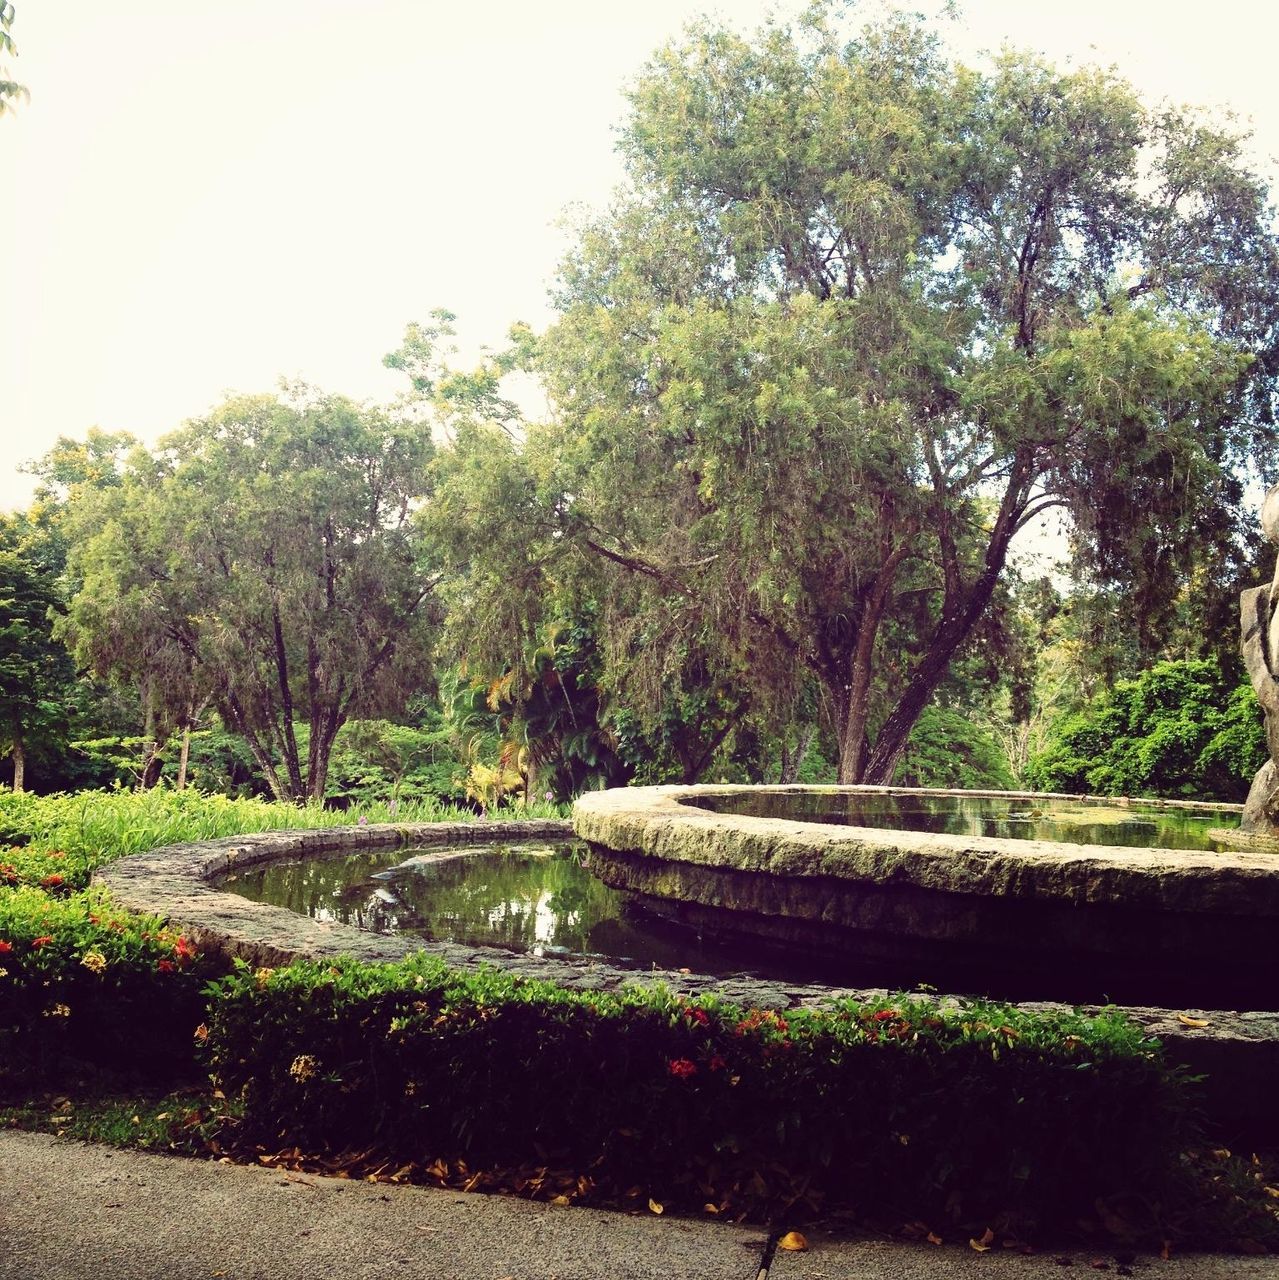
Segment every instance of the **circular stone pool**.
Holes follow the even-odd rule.
[[[1267,851],[1230,851],[1211,832],[1237,823],[1238,807],[1002,793],[934,792],[911,789],[706,787],[624,788],[581,797],[574,810],[574,828],[591,849],[591,870],[608,885],[636,894],[648,909],[706,934],[743,936],[845,964],[851,972],[870,962],[901,964],[943,990],[988,992],[1005,998],[1273,1009],[1279,949],[1279,857]]]

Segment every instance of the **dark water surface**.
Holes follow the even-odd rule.
[[[1209,836],[1210,828],[1238,828],[1239,812],[1206,806],[1188,810],[1130,804],[995,797],[887,794],[812,791],[800,793],[741,792],[684,799],[684,803],[721,813],[819,823],[897,829],[942,834],[1053,841],[1090,845],[1220,851],[1228,847]]]
[[[540,955],[586,955],[640,968],[680,969],[719,975],[759,970],[760,950],[754,943],[699,939],[694,933],[655,918],[591,876],[584,866],[585,846],[571,843],[554,846],[502,846],[366,852],[248,868],[220,882],[226,890],[321,920],[335,921],[376,932],[413,934],[424,939],[493,946]],[[816,961],[782,959],[769,967],[769,976],[793,982],[832,980],[829,966]]]

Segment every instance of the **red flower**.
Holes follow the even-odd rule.
[[[0,954],[10,953],[13,949],[12,944],[5,940],[0,939]]]
[[[197,953],[193,945],[183,936],[179,936],[174,944],[174,953],[182,964],[188,963],[196,957]]]
[[[175,966],[173,962],[167,959],[162,959],[158,961],[156,968],[159,972],[168,973],[175,971]]]
[[[43,878],[40,882],[42,887],[55,887],[64,883],[64,877],[59,873],[51,873]]]
[[[709,1070],[713,1072],[727,1068],[727,1060],[721,1055],[717,1053],[712,1056],[707,1065]]]
[[[31,944],[33,949],[37,949],[42,947],[48,943],[54,941],[54,935],[42,935],[33,939]]]
[[[895,1010],[885,1009],[875,1013],[872,1020],[876,1022],[883,1022],[897,1018],[898,1014]]]
[[[689,1078],[697,1073],[697,1067],[695,1063],[685,1058],[671,1060],[668,1065],[668,1070],[671,1075],[681,1079]]]

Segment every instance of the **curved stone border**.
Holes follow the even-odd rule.
[[[660,982],[683,995],[713,994],[746,1006],[782,1009],[820,1006],[836,996],[867,1000],[882,997],[884,992],[774,982],[741,975],[716,978],[684,972],[637,971],[586,958],[543,958],[495,949],[380,935],[332,922],[321,922],[219,890],[216,881],[230,870],[261,863],[405,846],[439,846],[572,838],[568,822],[540,821],[357,826],[254,834],[168,846],[115,861],[95,873],[93,882],[106,887],[118,905],[163,919],[205,949],[265,966],[284,964],[296,956],[350,955],[369,962],[392,961],[418,950],[436,955],[455,968],[471,971],[487,964],[577,990],[615,990],[629,984]],[[1170,1058],[1209,1076],[1211,1112],[1225,1124],[1247,1122],[1249,1137],[1259,1128],[1271,1133],[1279,1128],[1272,1083],[1279,1078],[1279,1013],[1129,1008],[1125,1012],[1166,1045]],[[1184,1011],[1207,1021],[1206,1028],[1187,1028],[1177,1020]],[[1029,1010],[1060,1008],[1046,1002],[1022,1005]]]
[[[803,878],[820,876],[866,884],[909,886],[944,893],[1080,904],[1121,903],[1124,907],[1218,915],[1273,916],[1279,925],[1279,863],[1273,854],[1092,845],[851,826],[719,812],[687,802],[744,793],[918,795],[1046,801],[1066,800],[1123,808],[1131,802],[1110,798],[985,791],[939,791],[914,788],[698,785],[622,788],[584,794],[574,805],[573,824],[578,837],[613,851],[629,850],[673,863]],[[1240,810],[1242,806],[1140,801],[1140,805],[1213,814]]]

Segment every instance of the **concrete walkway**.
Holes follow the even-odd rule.
[[[703,1280],[758,1280],[768,1239],[761,1229],[709,1222],[629,1215],[427,1188],[395,1187],[123,1151],[5,1129],[0,1132],[0,1280],[399,1280],[622,1280],[681,1277]],[[1025,1280],[1032,1277],[1094,1274],[1093,1255],[1080,1252],[1028,1256],[975,1252],[966,1245],[930,1246],[813,1236],[808,1253],[777,1251],[767,1266],[767,1280]],[[1279,1277],[1279,1258],[1193,1256],[1170,1260],[1138,1259],[1132,1273],[1153,1280],[1216,1280]]]

